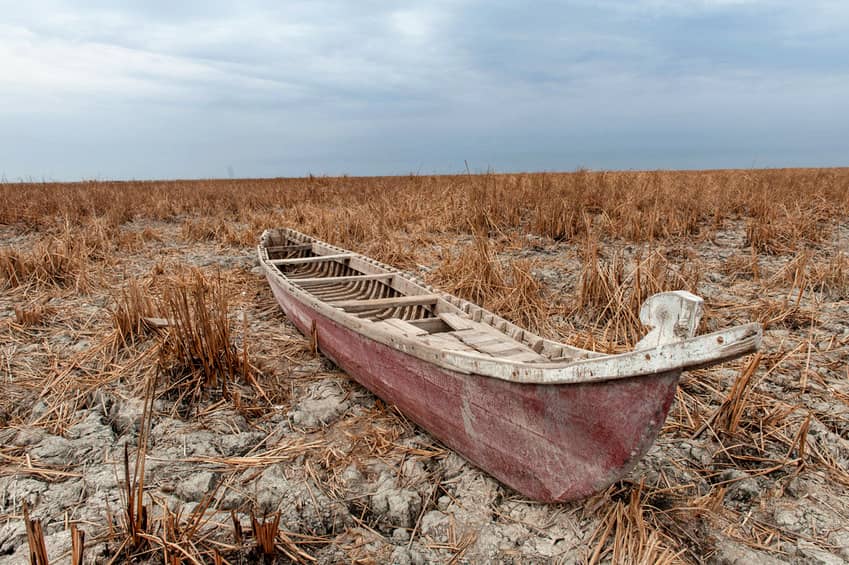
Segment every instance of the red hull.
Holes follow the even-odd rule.
[[[533,499],[549,502],[560,502],[586,497],[604,488],[627,473],[651,446],[665,419],[673,398],[681,370],[652,375],[583,384],[540,385],[515,383],[493,378],[455,372],[431,364],[361,335],[321,315],[289,294],[269,277],[274,295],[289,318],[306,336],[315,322],[320,349],[351,376],[381,398],[398,406],[403,413],[448,446],[502,482]]]

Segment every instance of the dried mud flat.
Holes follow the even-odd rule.
[[[494,275],[505,292],[484,296],[495,309],[528,294],[511,317],[536,324],[549,335],[599,349],[624,348],[627,319],[621,311],[604,313],[591,289],[607,283],[633,287],[633,265],[652,262],[644,277],[688,286],[706,299],[705,330],[756,319],[766,324],[763,352],[714,369],[685,373],[664,430],[652,450],[626,478],[590,500],[551,506],[524,499],[444,447],[318,355],[279,310],[255,262],[251,238],[260,235],[252,221],[232,221],[228,233],[199,230],[197,217],[139,218],[118,222],[108,234],[115,247],[88,234],[85,267],[59,286],[37,278],[7,283],[0,299],[0,564],[30,561],[23,508],[40,523],[50,563],[72,561],[72,527],[85,532],[84,562],[252,562],[263,559],[262,533],[272,531],[267,562],[341,563],[582,562],[843,563],[849,558],[849,274],[838,270],[849,251],[849,224],[835,220],[824,238],[782,250],[755,251],[746,218],[724,220],[706,237],[673,237],[643,244],[609,237],[552,239],[521,229],[415,235],[407,228],[392,232],[392,250],[348,245],[417,272],[440,287],[474,297]],[[162,352],[172,326],[121,328],[116,318],[136,287],[151,297],[151,313],[166,310],[168,287],[201,285],[207,298],[221,291],[237,369],[192,400],[175,381],[185,377]],[[11,223],[0,226],[6,256],[35,254],[45,235],[76,242],[79,228],[28,228]],[[128,495],[144,491],[140,502],[128,503]],[[256,223],[275,221],[269,210]],[[473,268],[460,268],[464,256]]]

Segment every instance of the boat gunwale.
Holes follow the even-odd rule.
[[[350,259],[358,259],[399,278],[419,289],[424,294],[433,294],[471,319],[465,305],[479,310],[482,314],[479,322],[523,344],[495,326],[504,324],[520,329],[528,335],[559,346],[579,358],[530,362],[493,357],[480,353],[446,349],[431,345],[370,320],[358,317],[332,305],[297,285],[299,279],[289,279],[269,258],[264,236],[273,230],[266,230],[257,248],[259,260],[266,274],[272,276],[285,292],[323,316],[370,339],[446,369],[466,374],[477,374],[520,384],[579,384],[614,380],[708,366],[742,356],[758,349],[762,338],[762,329],[759,323],[750,323],[686,339],[678,340],[653,347],[614,354],[598,353],[545,339],[513,324],[479,305],[435,288],[415,276],[361,254],[335,246],[289,228],[278,228],[277,232],[292,240],[312,244],[314,253],[316,245],[332,253],[351,253]]]

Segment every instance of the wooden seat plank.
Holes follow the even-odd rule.
[[[313,246],[312,244],[293,244],[289,245],[271,246],[266,248],[269,253],[275,252],[290,251],[298,251],[311,250]]]
[[[407,323],[427,331],[427,333],[443,332],[447,329],[451,329],[439,318],[428,317],[414,320],[408,320]]]
[[[503,334],[495,335],[490,332],[486,332],[475,329],[476,330],[468,331],[463,330],[463,341],[475,346],[497,343],[501,342],[505,339],[510,339],[502,335]]]
[[[461,319],[462,330],[451,332],[454,336],[470,346],[476,351],[490,355],[494,357],[526,362],[548,360],[544,356],[540,355],[524,344],[488,325],[470,320]],[[450,325],[458,320],[452,320],[443,320]]]
[[[421,341],[431,346],[443,349],[459,351],[475,351],[473,348],[464,343],[451,333],[437,333],[420,337]]]
[[[410,336],[415,336],[428,335],[427,331],[398,318],[386,318],[381,323],[403,333],[404,334]]]
[[[470,330],[475,328],[476,324],[471,319],[462,317],[458,315],[450,313],[439,313],[438,316],[442,320],[455,331]]]
[[[284,265],[289,265],[313,263],[317,262],[334,260],[347,259],[357,256],[356,254],[350,253],[343,253],[341,254],[334,254],[299,258],[283,259],[273,259],[268,261],[269,264],[277,266]]]
[[[418,305],[427,305],[436,303],[440,296],[433,294],[427,294],[425,295],[403,296],[388,298],[371,299],[338,301],[328,303],[332,306],[341,308],[348,312],[356,312],[382,308],[387,308]]]
[[[524,351],[528,349],[518,342],[511,340],[497,341],[491,344],[478,345],[477,347],[495,356],[498,356],[509,352]]]

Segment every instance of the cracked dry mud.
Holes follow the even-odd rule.
[[[185,240],[174,223],[132,222],[120,228],[130,233],[152,228],[159,235],[97,267],[102,281],[91,290],[51,292],[47,321],[31,328],[12,323],[16,307],[35,299],[24,292],[4,292],[0,301],[3,395],[0,435],[0,565],[29,561],[21,504],[42,522],[51,563],[69,561],[71,522],[86,532],[85,562],[107,562],[120,546],[124,449],[135,454],[143,424],[144,400],[136,378],[154,361],[143,354],[151,345],[144,341],[106,366],[102,352],[115,293],[129,278],[156,278],[184,265],[196,265],[210,276],[220,273],[230,290],[236,328],[248,317],[247,345],[268,400],[242,382],[240,402],[207,398],[187,416],[165,397],[155,400],[144,473],[146,499],[152,523],[167,507],[185,521],[206,497],[213,497],[197,537],[215,541],[231,562],[249,562],[257,555],[235,545],[231,513],[248,533],[251,511],[260,516],[281,512],[280,527],[293,545],[319,563],[360,562],[425,563],[436,562],[573,563],[593,560],[596,550],[634,523],[614,513],[636,507],[645,517],[645,532],[661,531],[660,539],[682,560],[721,563],[840,563],[849,560],[849,484],[840,482],[849,466],[849,300],[813,292],[803,295],[793,320],[768,326],[753,395],[779,399],[761,415],[786,419],[785,435],[793,436],[808,417],[807,460],[795,463],[798,453],[745,449],[757,436],[749,429],[721,437],[711,428],[695,435],[690,417],[704,418],[718,408],[748,359],[685,375],[667,424],[654,447],[625,480],[596,497],[576,503],[549,505],[527,501],[441,445],[308,348],[309,344],[280,313],[254,263],[252,248]],[[702,263],[705,274],[697,289],[708,305],[707,325],[719,327],[757,316],[753,303],[785,300],[789,284],[769,289],[728,262],[746,253],[742,225],[732,225],[709,241],[677,245]],[[535,261],[533,275],[555,295],[574,294],[581,265],[576,245],[520,238],[500,247],[499,259],[529,258]],[[68,413],[57,399],[68,390],[34,389],[23,380],[59,374],[85,394]],[[780,273],[793,255],[761,258],[761,279]],[[455,250],[464,242],[447,240],[419,259],[435,269],[444,250]],[[6,227],[3,236],[25,250],[34,237]],[[846,246],[845,225],[821,249],[831,253]],[[696,395],[705,396],[710,412],[693,416],[687,410]],[[722,390],[707,391],[705,383],[719,384]],[[139,557],[156,563],[160,553]],[[823,460],[845,473],[838,476]]]

